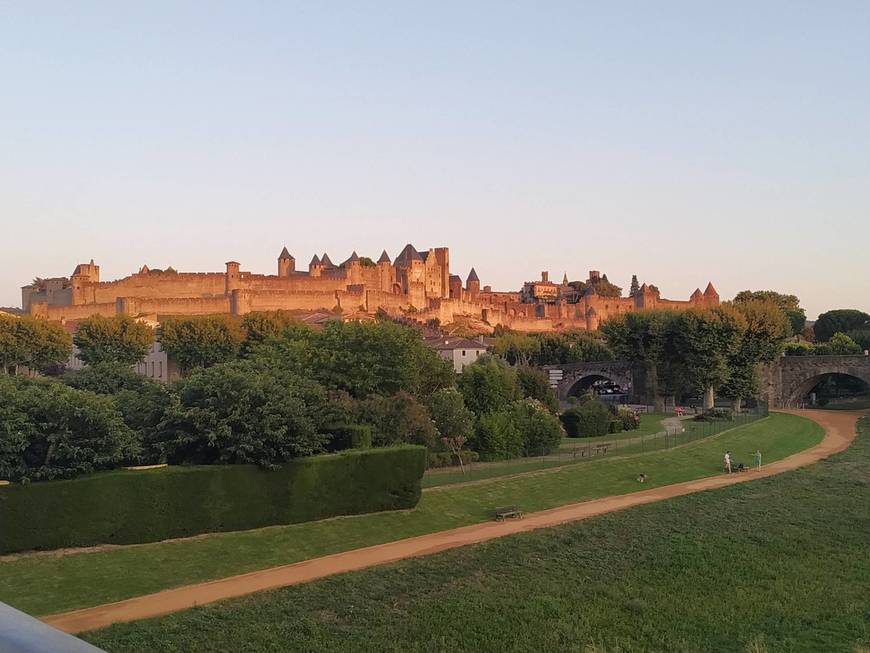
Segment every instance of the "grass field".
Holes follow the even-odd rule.
[[[725,430],[759,419],[760,415],[743,415],[733,421],[701,422],[682,420],[680,432],[672,425],[665,430],[662,420],[670,416],[665,414],[645,415],[640,429],[591,438],[563,438],[561,446],[557,451],[547,454],[500,461],[468,464],[462,469],[454,467],[429,470],[422,479],[422,488],[428,488],[506,476],[573,464],[587,463],[605,456],[621,456],[665,449],[686,444],[693,440],[710,436]],[[607,449],[601,449],[607,443]]]
[[[870,643],[870,423],[866,418],[852,448],[815,465],[774,477],[600,516],[583,522],[509,537],[426,557],[321,580],[88,634],[85,638],[113,653],[140,651],[315,651],[476,652],[562,651],[624,653],[661,651],[765,653],[784,652],[864,653]],[[781,428],[793,425],[767,421]]]
[[[489,520],[496,505],[516,504],[529,512],[603,496],[640,490],[635,477],[642,471],[650,477],[644,489],[720,473],[722,451],[730,448],[738,459],[761,447],[767,463],[816,444],[824,433],[816,423],[788,414],[772,414],[769,418],[683,447],[626,458],[609,458],[538,474],[425,492],[416,510],[379,513],[249,531],[217,534],[185,540],[62,555],[38,554],[0,560],[0,600],[27,612],[40,615],[109,602],[173,587],[312,558],[318,556]]]

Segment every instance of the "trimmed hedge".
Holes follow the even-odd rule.
[[[426,464],[426,449],[418,446],[407,445],[369,450],[356,450],[292,460],[273,472],[250,465],[173,466],[142,471],[116,470],[73,479],[0,487],[0,553],[102,544],[126,544],[151,542],[209,532],[233,531],[316,520],[334,516],[413,508],[420,498],[420,483]]]

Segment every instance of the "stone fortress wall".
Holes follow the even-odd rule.
[[[284,248],[279,256],[276,276],[242,271],[239,262],[228,261],[223,272],[178,272],[172,268],[153,270],[144,265],[138,272],[114,281],[101,281],[99,266],[93,262],[79,264],[69,278],[38,279],[22,288],[22,306],[26,313],[52,320],[78,320],[94,314],[169,315],[241,314],[264,310],[339,311],[349,316],[373,315],[382,310],[393,316],[404,315],[421,322],[436,319],[446,325],[461,316],[479,319],[494,327],[499,324],[522,331],[549,331],[567,329],[596,330],[601,321],[614,314],[650,308],[684,308],[719,304],[719,297],[711,283],[703,294],[698,288],[686,302],[659,298],[658,291],[645,285],[632,297],[604,297],[590,288],[579,297],[564,278],[562,285],[551,283],[544,272],[541,281],[527,282],[522,291],[499,292],[482,285],[473,267],[464,284],[459,276],[449,274],[449,248],[441,247],[419,252],[409,243],[392,262],[385,250],[376,262],[353,254],[338,266],[326,255],[313,257],[305,270],[297,270],[295,258]],[[592,271],[589,278],[598,278],[598,272]]]

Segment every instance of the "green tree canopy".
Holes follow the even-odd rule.
[[[244,362],[229,362],[195,370],[180,382],[178,394],[159,427],[165,436],[161,443],[167,460],[172,463],[221,464],[254,463],[264,467],[270,467],[295,457],[310,455],[320,452],[327,438],[322,420],[328,399],[325,390],[309,381],[264,370]]]
[[[111,398],[71,388],[55,381],[0,377],[0,448],[0,478],[20,482],[69,478],[103,469],[112,468],[138,455],[138,444]]]
[[[459,388],[469,409],[479,416],[486,413],[506,410],[511,402],[520,398],[520,391],[516,371],[501,360],[490,356],[484,356],[465,368],[459,379]]]
[[[740,335],[738,345],[727,360],[730,370],[729,378],[723,389],[724,393],[734,399],[738,411],[742,399],[755,396],[758,391],[758,383],[757,368],[759,363],[770,362],[777,358],[782,352],[786,338],[791,335],[791,326],[786,316],[776,302],[769,300],[751,300],[733,304],[743,318],[745,325]]]
[[[474,424],[474,414],[467,408],[462,394],[455,387],[439,389],[429,397],[428,404],[429,412],[439,434],[443,437],[468,439],[472,436]]]
[[[79,350],[78,357],[88,365],[103,363],[116,363],[132,365],[142,360],[148,352],[154,340],[154,330],[146,323],[135,319],[127,315],[122,314],[109,317],[94,315],[80,322],[72,341]]]
[[[183,371],[187,372],[196,368],[205,367],[233,360],[238,356],[244,337],[244,333],[237,317],[226,315],[213,315],[171,319],[161,323],[158,336],[163,349],[176,360]]]
[[[738,293],[733,300],[736,305],[754,302],[770,302],[777,306],[785,315],[790,325],[790,335],[797,335],[801,333],[806,323],[806,314],[804,309],[799,306],[799,299],[796,295],[780,293],[772,290],[761,290],[755,291],[745,290]]]
[[[0,314],[0,373],[16,372],[22,366],[37,371],[45,371],[65,363],[72,352],[72,339],[61,324],[29,316],[13,316]]]
[[[814,333],[817,341],[823,342],[832,338],[835,333],[846,333],[853,330],[870,329],[870,315],[862,311],[854,309],[836,309],[821,314],[813,326]]]

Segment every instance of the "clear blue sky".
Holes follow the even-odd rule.
[[[305,265],[316,250],[340,261],[355,248],[361,255],[396,254],[403,245],[450,246],[452,269],[464,277],[474,264],[484,284],[511,290],[543,270],[580,279],[595,268],[627,288],[632,273],[659,286],[666,297],[684,298],[711,279],[725,298],[744,288],[773,288],[798,294],[811,317],[826,309],[847,306],[870,310],[870,2],[417,2],[235,2],[21,2],[0,2],[0,288],[0,305],[19,305],[19,287],[35,276],[69,275],[77,262],[95,258],[107,280],[130,273],[141,266],[220,271],[228,258],[255,272],[273,272],[283,244]]]

